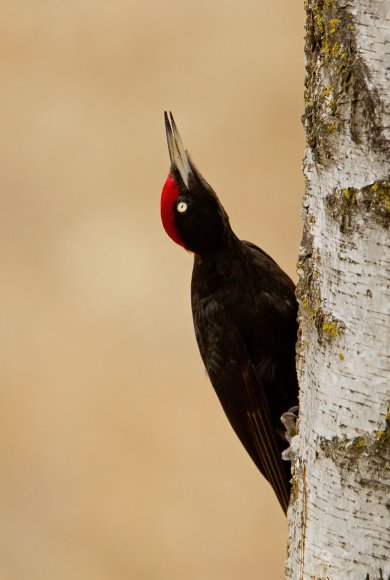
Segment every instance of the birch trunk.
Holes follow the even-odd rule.
[[[306,81],[304,121],[308,143],[304,164],[307,188],[303,206],[304,230],[298,267],[299,274],[300,332],[297,361],[300,384],[300,408],[299,431],[292,443],[294,467],[293,496],[289,512],[289,551],[285,577],[292,579],[386,579],[390,577],[390,488],[389,377],[390,260],[388,227],[390,220],[390,41],[390,0],[308,0],[306,7]]]

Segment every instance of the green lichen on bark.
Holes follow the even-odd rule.
[[[319,343],[331,342],[343,332],[345,327],[344,323],[328,312],[323,302],[321,295],[321,277],[318,269],[320,265],[320,258],[318,254],[313,252],[313,238],[308,225],[305,224],[299,259],[299,281],[297,287],[297,297],[300,303],[300,314],[304,316],[306,322],[315,326]]]
[[[326,210],[339,225],[341,233],[356,232],[360,232],[364,233],[364,226],[368,220],[373,220],[387,229],[390,224],[390,177],[386,179],[374,182],[361,189],[353,188],[347,188],[340,190],[333,190],[325,199]]]
[[[301,480],[302,476],[302,470],[300,469],[296,469],[293,476],[292,475],[291,484],[291,496],[290,501],[294,501],[297,499],[299,491],[299,481]]]
[[[339,467],[342,484],[346,483],[351,472],[357,473],[370,474],[369,477],[362,478],[360,483],[364,486],[388,488],[390,475],[390,406],[389,404],[387,411],[383,428],[351,438],[345,437],[335,437],[330,440],[326,439],[321,440],[320,447],[325,457],[330,459]],[[385,472],[388,476],[383,476]]]
[[[332,159],[335,138],[339,132],[348,131],[355,142],[360,143],[366,138],[374,148],[382,148],[382,128],[377,117],[378,113],[379,98],[375,90],[369,87],[367,70],[356,47],[356,41],[354,36],[355,26],[353,18],[347,7],[336,0],[309,0],[306,4],[306,42],[305,47],[306,65],[304,122],[308,145],[312,150],[315,161],[324,165]]]

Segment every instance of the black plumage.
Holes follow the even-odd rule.
[[[192,310],[196,337],[200,352],[214,389],[234,430],[254,462],[272,486],[284,511],[287,511],[290,489],[290,465],[282,460],[281,453],[287,446],[284,429],[280,419],[281,415],[297,403],[298,390],[295,363],[295,345],[297,334],[297,305],[293,283],[272,258],[252,243],[239,240],[232,230],[226,213],[215,193],[200,174],[185,151],[172,117],[170,125],[166,114],[166,126],[172,166],[162,194],[161,211],[164,227],[173,239],[195,254],[191,291]]]

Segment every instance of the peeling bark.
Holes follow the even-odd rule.
[[[300,307],[300,333],[297,358],[300,392],[299,432],[292,442],[294,460],[293,497],[289,511],[290,535],[286,577],[290,579],[352,579],[373,580],[390,577],[390,389],[389,321],[390,317],[390,244],[389,237],[390,207],[390,0],[385,0],[308,0],[306,7],[306,79],[304,122],[307,138],[304,166],[306,193],[303,206],[304,230],[298,266],[300,279],[297,290]]]

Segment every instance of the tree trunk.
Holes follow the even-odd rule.
[[[300,331],[297,360],[300,388],[299,432],[292,442],[294,472],[292,501],[289,511],[289,552],[285,576],[290,579],[386,579],[390,577],[390,453],[389,372],[390,260],[388,227],[390,220],[390,42],[390,0],[308,0],[306,7],[306,80],[304,121],[307,137],[304,171],[307,185],[303,207],[304,230],[298,266],[299,275]]]

